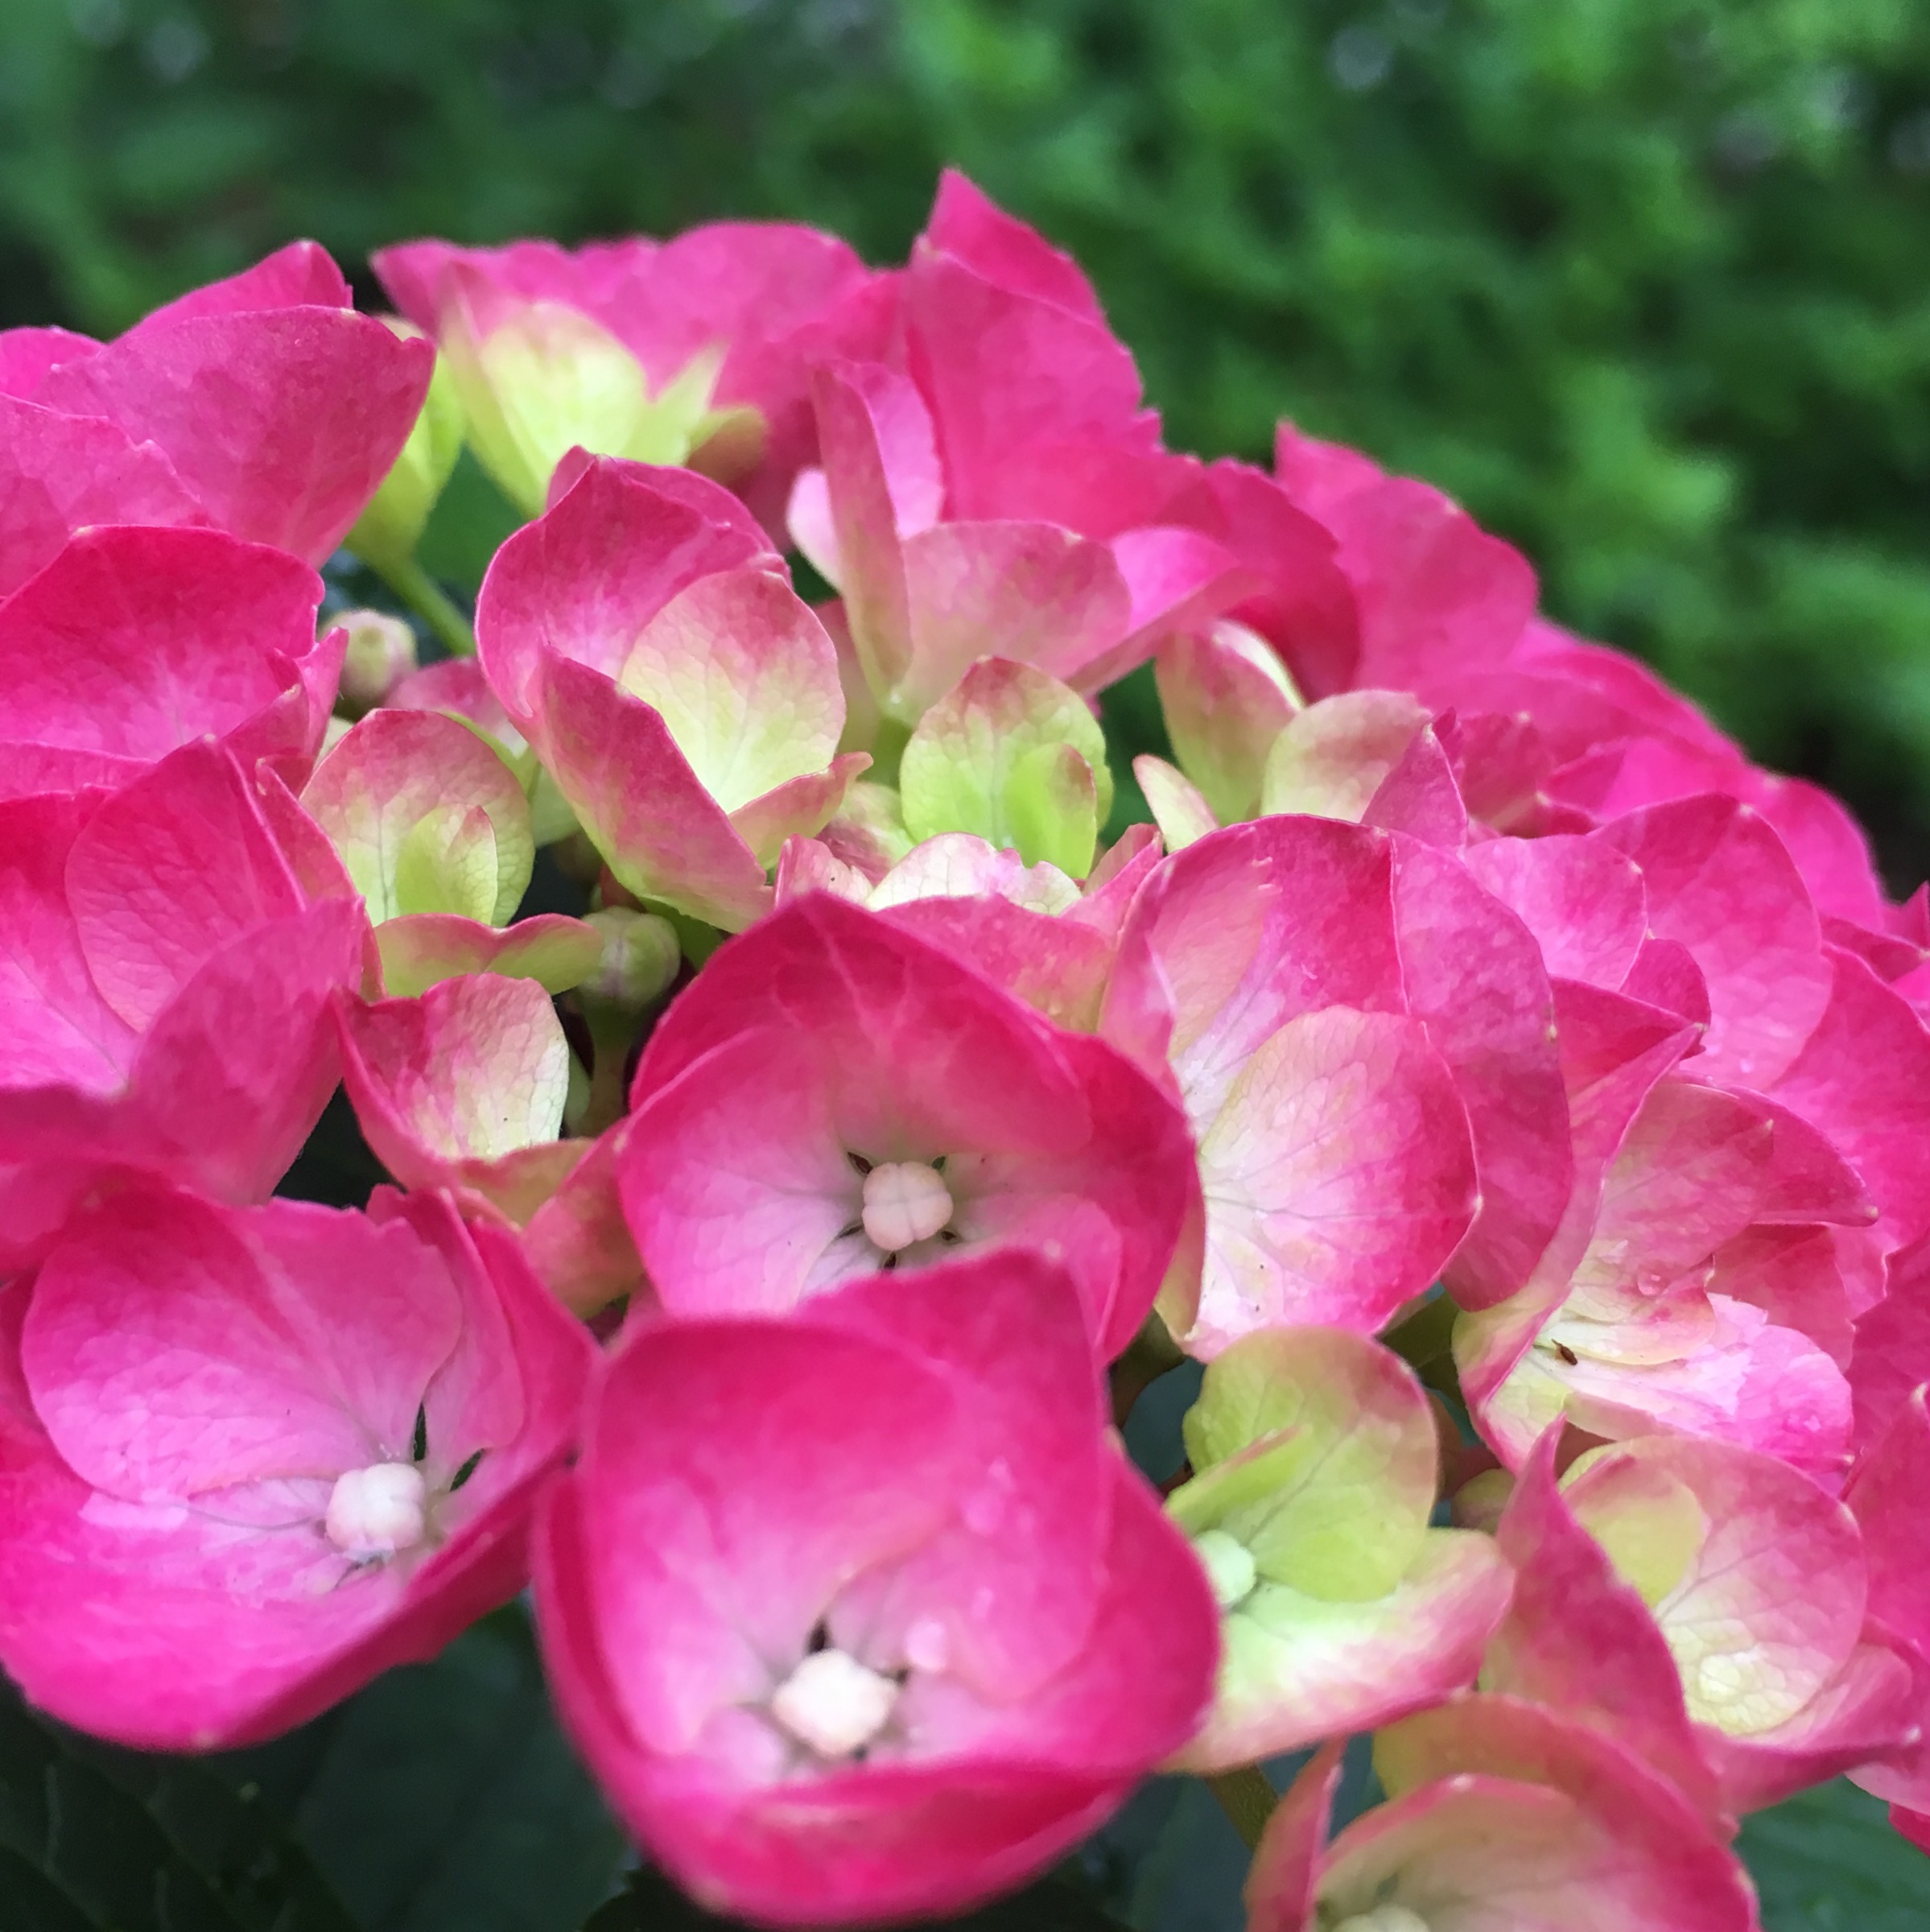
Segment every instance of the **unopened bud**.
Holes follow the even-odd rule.
[[[681,948],[674,929],[661,916],[623,907],[609,907],[588,914],[587,922],[603,936],[603,951],[597,968],[577,989],[579,999],[629,1013],[638,1013],[654,1003],[674,982],[681,964]]]
[[[344,708],[359,716],[382,704],[399,682],[418,668],[416,638],[410,625],[400,618],[373,609],[356,609],[343,614],[336,621],[348,634],[340,686],[340,699]]]

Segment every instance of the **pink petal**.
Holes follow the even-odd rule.
[[[1256,1326],[1280,1322],[1332,1324],[1370,1335],[1433,1281],[1467,1231],[1478,1200],[1465,1112],[1450,1071],[1417,1021],[1334,1007],[1292,1019],[1248,1058],[1219,1109],[1197,1118],[1208,1237],[1198,1316],[1182,1343],[1206,1358]]]
[[[109,417],[136,441],[155,444],[213,521],[235,535],[290,551],[309,563],[320,563],[337,545],[392,465],[417,417],[434,361],[427,343],[398,339],[381,322],[343,309],[293,308],[248,313],[204,313],[155,319],[84,360],[57,366],[41,385],[35,400],[73,415]]]
[[[68,415],[0,394],[0,595],[10,595],[53,558],[75,530],[96,524],[195,525],[206,521],[200,507],[152,444],[137,444],[115,424],[99,419]]]
[[[1394,844],[1393,900],[1408,1011],[1427,1023],[1429,1038],[1452,1071],[1467,1113],[1481,1196],[1480,1213],[1448,1272],[1450,1284],[1465,1307],[1482,1307],[1525,1282],[1561,1220],[1573,1179],[1566,1102],[1555,1035],[1553,999],[1535,939],[1513,914],[1481,889],[1455,858],[1409,838]]]
[[[1243,1889],[1247,1932],[1305,1932],[1314,1907],[1317,1874],[1325,1848],[1334,1795],[1340,1778],[1344,1742],[1337,1739],[1320,1749],[1301,1769],[1272,1811],[1254,1856]]]
[[[68,868],[68,894],[83,952],[101,994],[133,1026],[149,1025],[204,958],[249,929],[301,910],[304,898],[262,820],[253,794],[233,760],[214,747],[192,742],[172,753],[100,807],[76,837]]]
[[[1077,687],[1087,671],[1130,631],[1130,592],[1109,548],[1049,525],[985,522],[938,524],[905,540],[903,552],[913,650],[911,665],[897,689],[893,708],[913,718],[944,696],[976,659],[992,654],[1033,665]]]
[[[559,658],[545,666],[537,689],[542,717],[537,741],[546,762],[588,833],[619,880],[641,897],[660,899],[731,931],[746,927],[768,909],[772,898],[763,867],[701,783],[658,712],[578,663]]]
[[[496,555],[478,597],[476,621],[480,659],[492,687],[519,729],[534,742],[539,668],[547,656],[561,655],[614,678],[642,628],[680,591],[710,573],[777,561],[765,544],[740,524],[715,520],[677,492],[657,488],[646,466],[604,460],[592,462],[573,487],[542,517],[514,534]]]
[[[1916,1239],[1930,1224],[1930,1038],[1921,1020],[1858,959],[1832,947],[1825,966],[1831,976],[1827,1006],[1799,1055],[1769,1089],[1771,1097],[1817,1126],[1857,1174],[1881,1212],[1874,1226],[1890,1247],[1900,1247]]]
[[[1520,916],[1538,940],[1549,976],[1612,989],[1621,988],[1635,964],[1646,931],[1646,900],[1641,873],[1632,861],[1594,838],[1569,836],[1537,839],[1499,838],[1469,849],[1467,868],[1483,886]]]
[[[231,738],[244,753],[281,749],[270,712],[291,698],[296,713],[290,737],[311,756],[333,697],[333,679],[311,700],[299,682],[298,667],[316,654],[315,624],[322,587],[313,572],[287,555],[208,530],[117,528],[87,531],[73,539],[36,578],[0,605],[0,739],[149,762],[201,736]]]
[[[1668,1646],[1638,1594],[1615,1573],[1602,1547],[1579,1525],[1557,1488],[1553,1469],[1556,1431],[1550,1431],[1528,1459],[1502,1518],[1496,1540],[1517,1573],[1512,1604],[1490,1646],[1483,1678],[1484,1687],[1557,1708],[1573,1721],[1604,1734],[1647,1761],[1712,1818],[1718,1815],[1714,1785],[1689,1719],[1680,1678]]]
[[[1705,795],[1645,808],[1606,828],[1603,836],[1640,865],[1647,889],[1650,927],[1657,935],[1687,945],[1708,982],[1713,1009],[1701,1076],[1767,1090],[1794,1063],[1830,1001],[1830,968],[1823,954],[1816,914],[1788,852],[1763,819],[1728,800]]]

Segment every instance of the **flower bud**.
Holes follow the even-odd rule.
[[[402,679],[417,670],[417,644],[413,630],[402,619],[373,609],[355,609],[342,614],[338,625],[348,634],[339,691],[342,708],[358,716],[381,705]]]
[[[461,400],[445,360],[439,354],[423,407],[399,456],[344,540],[347,547],[380,569],[409,562],[460,453],[465,427]],[[422,332],[398,318],[382,318],[398,337],[420,336]]]
[[[611,907],[589,914],[586,921],[601,934],[604,947],[596,971],[576,989],[580,1001],[636,1013],[654,1003],[674,983],[681,964],[681,949],[674,928],[662,916],[624,907]]]

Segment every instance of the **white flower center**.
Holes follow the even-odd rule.
[[[889,1722],[898,1695],[898,1686],[838,1649],[826,1649],[806,1655],[771,1698],[770,1714],[789,1734],[821,1757],[829,1760],[848,1758],[868,1744]]]
[[[358,1562],[392,1556],[421,1543],[427,1528],[427,1486],[421,1469],[413,1463],[388,1462],[346,1471],[335,1481],[328,1506],[324,1528],[330,1543]]]
[[[882,1163],[872,1168],[864,1179],[862,1222],[867,1236],[883,1252],[891,1254],[938,1234],[951,1220],[955,1205],[942,1175],[932,1166],[922,1162]]]
[[[1208,1528],[1193,1539],[1193,1549],[1206,1570],[1216,1602],[1223,1610],[1232,1610],[1247,1598],[1256,1587],[1257,1575],[1254,1558],[1244,1545],[1224,1530]]]
[[[1351,1917],[1338,1923],[1333,1932],[1430,1932],[1427,1922],[1412,1909],[1398,1903],[1388,1902],[1381,1905],[1367,1913]]]

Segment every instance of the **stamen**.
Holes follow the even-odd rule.
[[[863,1191],[863,1224],[868,1238],[888,1255],[938,1235],[951,1221],[955,1205],[943,1179],[933,1166],[924,1162],[908,1162],[878,1164],[865,1177]]]
[[[785,1731],[822,1759],[852,1759],[864,1752],[888,1724],[899,1693],[896,1682],[872,1671],[841,1649],[824,1648],[808,1653],[770,1699],[769,1712]]]
[[[414,1463],[383,1463],[344,1472],[336,1481],[328,1501],[324,1526],[328,1539],[336,1549],[359,1563],[390,1557],[420,1544],[427,1530],[427,1485],[421,1469]]]

